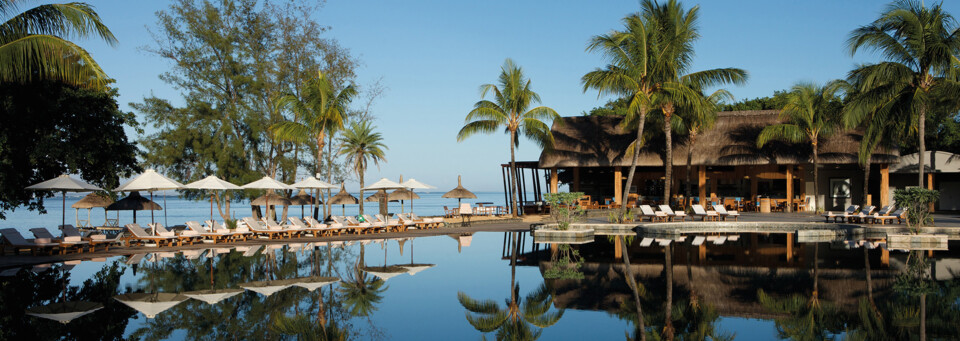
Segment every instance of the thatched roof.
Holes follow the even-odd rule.
[[[140,195],[139,192],[133,191],[128,196],[113,203],[107,206],[105,210],[131,210],[135,211],[148,210],[162,210],[161,206],[147,198]]]
[[[462,186],[461,176],[458,176],[458,186],[450,191],[447,192],[440,197],[444,198],[470,199],[477,199],[476,195]]]
[[[90,193],[83,198],[70,206],[73,208],[82,209],[89,208],[106,207],[114,202],[112,198],[95,193]]]
[[[420,196],[412,191],[405,188],[401,188],[393,191],[388,195],[388,199],[392,201],[401,200],[407,200],[420,199]]]
[[[328,200],[328,204],[338,204],[342,205],[351,204],[358,204],[359,200],[355,197],[348,193],[342,184],[340,192]]]
[[[310,205],[314,203],[321,204],[311,195],[307,194],[304,189],[300,189],[297,195],[293,196],[289,198],[291,205]]]
[[[779,142],[772,142],[761,148],[756,147],[757,136],[764,127],[781,122],[777,110],[720,112],[713,128],[699,135],[696,140],[691,161],[693,165],[722,166],[779,164],[779,165],[812,163],[812,150],[808,143],[795,144]],[[559,167],[595,167],[630,166],[632,155],[626,155],[627,147],[635,140],[635,132],[626,131],[620,127],[621,117],[607,116],[579,116],[556,119],[551,129],[555,139],[554,150],[541,153],[539,164],[540,168]],[[855,131],[841,131],[822,141],[819,150],[821,164],[856,164],[861,134]],[[638,166],[663,166],[664,138],[658,136],[650,139],[641,151]],[[686,138],[674,134],[674,165],[684,164],[688,146]],[[899,156],[898,150],[881,150],[874,154],[872,163],[896,163]]]
[[[271,191],[267,191],[269,192],[255,199],[251,203],[251,205],[258,206],[263,206],[268,204],[271,206],[290,206],[291,202],[288,198],[282,197]]]

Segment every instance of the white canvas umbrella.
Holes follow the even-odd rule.
[[[62,215],[62,221],[61,225],[65,225],[65,192],[89,192],[102,190],[101,188],[73,178],[68,175],[64,174],[53,179],[45,181],[26,187],[26,189],[31,190],[62,191],[62,204],[63,208]]]
[[[401,183],[404,187],[413,191],[417,189],[435,189],[436,187],[426,184],[420,182],[412,178],[408,180]],[[413,212],[413,201],[411,198],[410,211]]]
[[[241,289],[208,289],[206,290],[201,290],[188,292],[184,292],[183,295],[187,297],[205,302],[212,305],[216,304],[223,300],[238,295],[244,291]]]
[[[185,185],[184,188],[191,189],[195,189],[210,190],[211,201],[210,202],[210,217],[213,221],[213,209],[214,195],[212,191],[217,190],[225,191],[228,190],[237,190],[242,189],[241,187],[211,175],[203,179]]]
[[[375,276],[383,280],[387,280],[394,277],[398,276],[407,272],[407,270],[400,266],[383,266],[379,267],[366,267],[362,268],[363,271]]]
[[[189,298],[180,294],[166,293],[131,293],[114,296],[114,299],[142,313],[148,318],[155,318],[158,314],[175,306],[187,300]]]
[[[275,190],[291,190],[295,189],[294,187],[283,183],[276,180],[268,176],[264,176],[264,177],[256,181],[241,186],[241,188],[246,189],[252,189]],[[265,214],[269,217],[270,208],[268,199],[266,203],[266,209]]]
[[[380,214],[386,216],[387,214],[386,206],[387,200],[386,190],[404,188],[404,186],[399,183],[389,180],[385,178],[381,178],[381,179],[374,183],[362,189],[365,190],[372,190],[383,191],[382,196],[380,199]]]
[[[336,189],[336,186],[320,180],[313,176],[311,176],[291,185],[296,188],[303,189],[314,189],[318,190],[317,194],[317,198],[319,198],[319,190],[328,189]],[[317,203],[315,202],[312,206],[315,212]]]
[[[285,279],[287,280],[280,280],[260,281],[244,283],[239,285],[242,288],[248,290],[253,291],[265,296],[269,296],[275,293],[288,288],[295,284],[296,280]]]
[[[182,189],[184,185],[159,173],[152,169],[148,169],[144,172],[114,190],[120,192],[147,191],[151,194],[151,202],[153,199],[153,192],[156,191]],[[166,210],[164,210],[164,225],[168,225],[166,218]],[[154,223],[154,214],[151,210],[151,223]],[[164,196],[164,207],[167,206],[165,200],[166,196]]]
[[[433,267],[437,266],[433,264],[410,264],[408,265],[404,265],[400,266],[408,270],[406,272],[412,276],[422,271],[432,267]]]
[[[37,317],[51,320],[66,324],[77,318],[94,312],[104,307],[99,303],[83,301],[73,301],[71,302],[61,302],[27,309],[25,314]]]
[[[299,287],[304,288],[310,291],[314,291],[319,288],[339,281],[339,278],[333,277],[312,276],[310,277],[298,278],[296,283],[292,285]]]

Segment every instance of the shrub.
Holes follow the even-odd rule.
[[[557,222],[559,230],[567,230],[571,224],[579,220],[584,213],[584,209],[576,204],[579,198],[585,195],[581,192],[574,192],[572,193],[548,193],[544,194],[544,198],[550,205],[551,217]]]
[[[569,244],[560,244],[558,248],[558,252],[554,253],[551,258],[551,266],[544,271],[543,277],[546,279],[584,279],[584,274],[578,270],[583,266],[584,260],[580,255],[578,250],[573,249]]]
[[[897,207],[904,209],[906,218],[907,226],[915,231],[913,233],[920,233],[923,227],[929,224],[932,225],[933,221],[929,206],[938,200],[940,195],[939,191],[913,187],[914,188],[899,189],[894,192],[894,197]]]

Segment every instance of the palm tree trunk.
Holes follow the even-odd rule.
[[[816,212],[820,212],[825,211],[823,200],[821,200],[819,188],[819,165],[818,144],[814,138],[814,142],[812,143],[813,151],[813,155],[814,167],[813,171],[814,175],[814,192],[816,207]]]
[[[640,340],[645,341],[646,339],[645,326],[642,308],[639,295],[639,289],[634,276],[630,263],[627,245],[623,236],[618,236],[617,238],[621,244],[621,248],[623,251],[624,273],[627,278],[627,282],[632,292],[637,310],[637,328],[640,335]]]
[[[670,205],[670,199],[672,179],[673,158],[672,139],[672,129],[670,121],[673,109],[672,105],[669,105],[664,112],[664,126],[663,126],[665,137],[665,158],[664,163],[665,171],[663,204]]]
[[[629,196],[629,192],[632,184],[642,145],[642,136],[647,112],[645,107],[641,107],[641,111],[639,119],[640,120],[636,139],[634,143],[634,153],[628,173],[627,180],[622,193],[621,210],[620,209],[619,219],[621,223],[626,219],[627,201]]]
[[[920,341],[926,341],[926,294],[921,292],[920,297]]]
[[[925,105],[921,104],[920,109],[919,125],[918,134],[919,135],[918,142],[919,151],[918,156],[918,174],[919,178],[918,185],[920,188],[924,188],[924,168],[925,162],[924,158],[925,154],[925,125],[926,109]]]
[[[332,184],[332,173],[333,157],[332,159],[333,151],[333,141],[335,132],[331,132],[333,133],[328,134],[328,141],[327,145],[328,149],[327,156],[327,182]],[[328,203],[324,205],[324,211],[325,217],[332,214],[332,203],[331,205],[327,199]],[[332,193],[331,189],[327,189],[326,196],[328,198],[330,198]]]
[[[672,246],[669,244],[664,247],[665,259],[666,294],[664,330],[664,335],[666,340],[674,340],[674,329],[672,325],[672,312],[673,290],[672,252]]]
[[[865,274],[866,287],[867,291],[868,301],[872,309],[877,316],[880,317],[880,313],[875,303],[873,294],[872,277],[869,256],[869,250],[867,245],[862,246],[864,258]]]
[[[514,218],[518,216],[517,210],[518,206],[517,200],[517,191],[519,187],[517,176],[517,171],[515,161],[515,147],[514,142],[516,138],[516,131],[511,129],[510,134],[510,157],[511,155],[510,166],[511,171],[510,174],[510,178],[512,197],[512,204],[511,213]]]
[[[359,198],[359,214],[362,215],[364,214],[364,204],[365,200],[364,199],[363,188],[365,187],[364,178],[364,171],[363,167],[358,168],[359,181],[360,185]]]
[[[863,167],[864,173],[863,178],[864,176],[863,187],[863,195],[860,201],[866,203],[867,198],[869,195],[869,183],[870,173],[871,167],[869,157],[867,161]]]
[[[323,142],[323,133],[321,132],[317,139],[317,146],[318,148],[316,158],[317,165],[316,166],[316,174],[320,174],[322,172],[321,159],[322,161],[324,143]],[[323,213],[324,213],[323,217],[326,218],[327,212],[326,205],[323,205]],[[318,190],[316,199],[321,199],[321,192],[322,191]],[[314,205],[315,217],[317,209],[316,205]],[[323,203],[327,202],[326,198],[324,198]]]
[[[685,197],[689,199],[692,195],[692,186],[690,178],[691,176],[692,152],[695,145],[697,134],[695,131],[691,131],[689,139],[687,154],[686,164],[685,187]]]
[[[511,232],[512,237],[511,274],[510,290],[511,300],[511,307],[516,306],[517,302],[517,294],[515,289],[516,281],[516,270],[517,256],[519,249],[517,242],[518,236],[519,238],[519,233],[515,232]],[[514,319],[517,315],[511,314]]]

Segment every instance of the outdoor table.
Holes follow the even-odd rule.
[[[761,213],[770,213],[771,211],[771,199],[769,198],[763,198],[759,199],[759,208]]]

